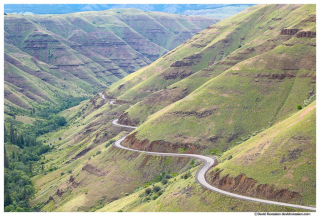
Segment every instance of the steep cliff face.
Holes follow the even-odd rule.
[[[101,91],[114,82],[144,66],[149,64],[193,35],[218,20],[212,18],[192,17],[154,12],[146,12],[130,9],[123,10],[111,10],[100,12],[90,12],[62,15],[46,15],[28,16],[9,14],[5,15],[5,44],[6,62],[19,69],[14,77],[10,67],[6,67],[5,81],[12,86],[6,88],[7,96],[11,94],[17,96],[6,98],[17,106],[32,107],[31,102],[48,102],[57,101],[67,95],[89,95]],[[38,85],[43,89],[48,85],[53,86],[37,99],[34,95],[40,94],[30,90],[30,94],[26,94],[27,90],[21,86],[33,86],[28,79],[24,79],[25,84],[21,84],[21,80],[13,78],[22,74],[33,77],[42,79]],[[55,95],[53,88],[61,88],[65,91],[60,93],[61,97]],[[22,88],[19,94],[12,92],[12,88]],[[34,69],[26,69],[32,65]],[[27,98],[21,99],[24,94]]]

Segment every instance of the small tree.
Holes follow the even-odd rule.
[[[145,192],[147,195],[151,193],[151,189],[150,188],[146,188],[145,191]]]
[[[9,160],[8,160],[5,147],[4,148],[4,166],[5,168],[9,168]]]
[[[163,185],[167,184],[168,182],[168,180],[166,179],[164,179],[161,181]]]
[[[158,186],[154,186],[153,189],[154,192],[157,192],[161,190],[161,187]]]

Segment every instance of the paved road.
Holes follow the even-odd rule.
[[[314,207],[298,205],[267,200],[250,197],[245,196],[232,193],[222,190],[218,188],[214,187],[207,182],[205,177],[207,172],[217,161],[217,159],[215,158],[210,157],[202,155],[192,154],[167,153],[154,152],[142,151],[128,148],[121,145],[121,142],[127,137],[125,136],[120,139],[116,141],[113,145],[118,148],[131,151],[138,152],[150,155],[165,156],[170,156],[189,157],[198,159],[203,160],[204,164],[197,172],[195,177],[197,182],[206,188],[213,191],[229,196],[249,201],[251,201],[263,203],[290,207],[308,210],[311,211],[316,211],[316,208]],[[123,127],[127,128],[136,129],[136,127],[129,126],[125,125],[122,125],[118,123],[118,119],[112,120],[112,124],[118,127]]]
[[[104,95],[103,95],[101,91],[100,93],[98,93],[101,97],[101,98],[105,100],[106,99]]]
[[[115,99],[109,99],[109,104],[113,105],[117,105],[113,103],[117,100]],[[106,100],[105,96],[102,94],[102,92],[98,93],[101,97],[102,99]]]

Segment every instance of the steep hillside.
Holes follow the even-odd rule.
[[[174,157],[157,157],[119,149],[111,145],[116,139],[128,135],[121,145],[135,149],[149,151],[186,153],[190,154],[215,155],[220,163],[207,173],[207,179],[211,184],[224,190],[265,199],[315,206],[315,156],[316,44],[315,5],[256,5],[235,16],[210,26],[151,64],[116,82],[100,94],[60,113],[69,123],[60,130],[44,135],[39,139],[54,149],[44,154],[39,163],[44,165],[33,179],[36,192],[31,204],[41,211],[192,211],[268,211],[298,211],[292,209],[235,199],[203,189],[193,178],[201,162],[193,159]],[[110,124],[116,117],[122,124],[139,126],[134,131]],[[160,48],[166,45],[160,38],[153,38]],[[123,13],[122,19],[129,21],[131,16]],[[144,29],[140,35],[150,35]],[[168,22],[166,28],[170,28],[172,22]],[[127,23],[134,29],[136,25]]]
[[[158,212],[253,212],[257,211],[262,212],[285,212],[304,211],[291,208],[245,201],[224,196],[210,191],[202,187],[196,182],[195,182],[193,177],[197,168],[191,170],[192,176],[186,179],[183,178],[183,174],[169,180],[169,183],[165,185],[157,184],[155,185],[162,188],[161,193],[152,192],[151,194],[147,195],[145,190],[135,192],[127,196],[113,202],[107,204],[102,208],[97,211],[100,212]]]
[[[50,67],[53,66],[37,60],[33,57],[25,53],[14,46],[9,44],[5,44],[4,65],[4,77],[5,81],[4,85],[5,99],[5,112],[16,108],[30,109],[39,107],[39,103],[51,102],[52,103],[57,103],[69,96],[86,96],[86,90],[92,89],[91,88],[88,83],[66,71],[58,71]],[[78,87],[82,85],[82,89]]]
[[[179,211],[298,211],[294,209],[268,205],[239,200],[214,193],[202,188],[194,179],[195,172],[199,167],[199,162],[195,162],[187,158],[171,157],[159,157],[135,153],[115,148],[110,144],[125,134],[122,129],[110,125],[111,119],[127,108],[127,104],[118,106],[111,105],[96,97],[88,103],[84,102],[77,107],[65,111],[61,114],[74,123],[60,131],[42,136],[43,140],[54,145],[56,150],[45,155],[41,162],[45,163],[44,169],[37,169],[38,175],[33,180],[36,191],[35,198],[31,201],[31,205],[45,211]],[[149,196],[145,195],[145,191],[152,183],[161,187],[160,192],[152,192]],[[156,183],[164,176],[169,176],[168,183],[164,184]],[[183,206],[178,204],[182,201],[189,204]]]
[[[125,151],[114,148],[111,144],[126,133],[122,128],[111,126],[111,120],[121,114],[130,105],[124,104],[119,106],[111,105],[99,97],[95,97],[88,101],[84,101],[79,105],[64,111],[61,115],[63,116],[70,122],[68,126],[58,131],[44,135],[40,139],[48,145],[54,146],[54,150],[47,154],[38,164],[44,163],[44,168],[34,170],[38,174],[33,178],[34,186],[36,191],[35,198],[31,201],[31,205],[44,211],[94,211],[100,208],[105,204],[121,198],[127,193],[131,193],[138,188],[142,188],[152,184],[162,171],[168,174],[184,172],[189,166],[190,159],[186,158],[173,158],[153,157]]]
[[[73,95],[77,94],[88,95],[99,92],[122,77],[148,64],[191,37],[196,33],[218,20],[209,18],[175,15],[156,12],[149,13],[134,9],[122,9],[120,10],[111,10],[100,12],[87,12],[63,15],[46,15],[28,16],[9,14],[5,16],[5,63],[6,99],[9,103],[25,108],[29,108],[40,102],[56,102],[67,95]],[[44,90],[35,91],[35,85]],[[36,85],[32,80],[38,80]]]
[[[180,142],[191,143],[209,148],[227,149],[258,129],[266,128],[286,118],[297,110],[297,105],[301,104],[315,94],[315,12],[313,6],[290,5],[274,5],[253,7],[234,17],[225,20],[205,30],[154,63],[116,83],[110,87],[110,94],[116,95],[120,99],[138,102],[119,118],[121,123],[141,124],[149,116],[148,120],[138,128],[137,138],[151,141],[160,140],[171,142]],[[235,30],[232,35],[226,36],[231,31],[225,31],[230,28]],[[224,28],[221,35],[213,33]],[[214,65],[208,66],[213,60],[209,58],[215,59]],[[193,50],[195,54],[190,53],[186,50]],[[276,10],[282,10],[280,18],[280,14]],[[221,53],[228,54],[225,58]],[[249,26],[254,26],[249,32]],[[304,34],[310,31],[310,35]],[[210,38],[213,34],[215,39]],[[193,49],[197,43],[198,47]]]
[[[264,131],[254,136],[250,139],[231,149],[222,154],[219,165],[210,171],[208,173],[207,179],[214,185],[226,190],[238,193],[243,193],[250,196],[260,197],[266,199],[281,199],[287,202],[293,202],[308,205],[316,205],[316,189],[315,191],[316,182],[316,101],[311,104],[287,119]]]
[[[234,17],[229,18],[214,25],[201,32],[174,50],[147,67],[143,68],[137,72],[128,76],[110,87],[110,93],[121,99],[136,102],[140,102],[128,110],[126,115],[120,118],[120,122],[136,125],[140,124],[146,120],[146,117],[152,114],[170,104],[183,98],[199,87],[210,79],[217,76],[233,66],[245,60],[269,51],[273,49],[294,37],[294,36],[281,31],[291,25],[300,25],[302,29],[314,31],[315,25],[315,15],[312,15],[313,12],[296,5],[291,6],[287,5],[278,6],[272,5],[265,7],[259,5],[248,9]],[[315,38],[307,40],[301,38],[298,40],[308,44],[311,50],[315,42]],[[308,55],[313,53],[305,50]],[[281,14],[277,12],[281,10]],[[293,40],[296,43],[301,43]]]
[[[145,149],[149,151],[172,152],[187,152],[219,155],[223,152],[233,148],[251,137],[288,118],[302,108],[308,110],[307,105],[315,99],[316,85],[315,9],[314,5],[269,5],[265,6],[257,5],[238,15],[211,26],[151,65],[142,69],[111,86],[109,90],[110,95],[116,95],[120,99],[131,101],[136,104],[128,109],[120,118],[120,124],[141,125],[123,141],[124,145],[131,148]],[[262,184],[276,185],[274,190],[282,191],[284,195],[276,196],[272,194],[258,196],[273,198],[306,205],[315,205],[315,195],[313,190],[315,167],[310,166],[310,176],[306,175],[301,184],[301,177],[298,173],[295,181],[300,182],[299,187],[293,187],[289,180],[280,180],[282,184],[276,182],[281,176],[269,180],[267,175],[276,169],[265,172],[260,167],[261,173],[251,169],[250,177]],[[315,145],[315,125],[311,121],[307,131],[303,135],[308,141],[306,145]],[[237,29],[233,36],[226,36],[230,31],[215,34],[211,31],[224,28]],[[277,151],[282,155],[291,154],[291,146],[285,146]],[[292,131],[284,129],[283,139],[291,139]],[[284,176],[291,176],[293,171],[285,169],[280,173]],[[304,151],[306,157],[314,158],[314,151]],[[191,52],[185,52],[196,44],[201,44]],[[308,162],[301,159],[301,166],[307,166]],[[259,164],[270,163],[264,157]],[[222,53],[228,53],[222,58],[218,56]],[[251,29],[246,28],[246,23],[250,23]],[[238,176],[242,170],[246,174],[245,169],[239,169]],[[301,153],[301,149],[297,147],[298,151],[296,155]],[[295,197],[297,190],[300,197]],[[226,163],[226,171],[230,163]],[[218,44],[225,43],[221,48]],[[311,119],[315,120],[315,116],[310,116]],[[217,37],[212,40],[211,35]],[[205,56],[211,56],[212,60]],[[309,148],[304,145],[303,149]],[[213,50],[211,54],[209,47]]]

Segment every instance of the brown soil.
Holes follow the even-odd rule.
[[[308,31],[301,31],[297,33],[296,36],[298,38],[315,38],[316,36],[316,32]]]
[[[106,171],[101,170],[94,166],[88,163],[84,165],[82,169],[82,171],[86,171],[90,173],[91,174],[98,176],[104,176],[108,174],[108,172]]]
[[[225,176],[221,177],[220,174],[223,171],[221,170],[217,172],[211,170],[207,175],[208,182],[212,185],[221,189],[227,191],[248,196],[260,198],[264,199],[268,199],[287,202],[293,199],[298,199],[301,197],[299,193],[300,192],[290,191],[287,189],[279,189],[272,185],[265,184],[261,184],[257,185],[257,181],[255,179],[246,177],[246,174],[241,174],[234,178],[229,176],[229,173]]]
[[[193,111],[176,111],[172,113],[175,114],[175,115],[184,117],[187,116],[194,116],[200,118],[204,118],[211,115],[215,112],[216,109],[211,109],[213,110],[206,110],[201,112]]]
[[[139,121],[136,119],[131,119],[126,111],[124,114],[123,112],[122,116],[121,114],[118,120],[118,124],[119,123],[124,125],[135,126],[139,124]]]
[[[176,79],[178,78],[183,79],[193,74],[194,72],[194,71],[190,69],[187,69],[183,70],[168,70],[160,75],[166,80],[172,79]]]
[[[294,35],[300,30],[298,29],[282,29],[281,31],[281,35]]]
[[[152,152],[162,152],[179,153],[179,149],[184,149],[190,153],[198,153],[204,149],[207,147],[205,147],[200,145],[189,143],[173,143],[161,140],[158,140],[150,142],[150,141],[146,139],[141,141],[142,140],[137,139],[136,136],[137,132],[133,133],[126,137],[126,138],[122,143],[122,145],[129,148]]]

